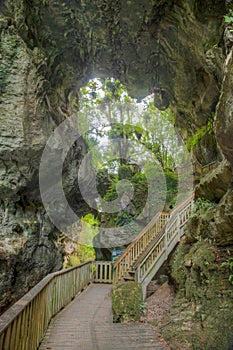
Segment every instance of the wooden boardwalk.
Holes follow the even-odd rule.
[[[156,336],[152,330],[148,325],[139,323],[133,324],[113,324],[111,301],[111,285],[95,284],[91,284],[88,288],[79,295],[65,308],[54,318],[49,327],[43,342],[38,350],[126,350],[135,349],[165,350],[164,346],[157,341]]]

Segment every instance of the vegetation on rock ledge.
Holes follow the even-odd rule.
[[[117,284],[114,289],[112,293],[112,300],[113,318],[114,322],[125,322],[134,321],[138,320],[141,316],[145,308],[145,303],[143,302],[142,289],[141,285],[137,283],[132,281],[128,281],[128,282]]]

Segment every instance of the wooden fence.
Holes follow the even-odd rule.
[[[218,165],[219,164],[215,161],[212,162],[208,164],[203,166],[201,165],[197,162],[193,163],[193,167],[194,175],[196,174],[202,176],[206,175],[208,173],[212,170],[216,168]]]
[[[134,265],[133,268],[135,271],[135,280],[142,285],[143,293],[145,297],[145,295],[147,286],[153,277],[162,265],[166,260],[168,256],[173,250],[176,245],[180,240],[184,232],[184,226],[187,222],[190,216],[192,208],[193,202],[193,195],[192,195],[178,206],[174,210],[171,214],[170,218],[166,224],[162,229],[159,234],[140,258]]]
[[[114,265],[114,282],[116,283],[121,279],[127,276],[129,272],[134,274],[134,279],[141,284],[145,295],[145,289],[151,279],[165,261],[183,234],[183,228],[190,216],[194,196],[193,194],[184,201],[173,210],[170,214],[164,213],[157,214],[154,219],[150,222],[134,242],[131,243],[123,254],[118,258]]]
[[[204,176],[214,169],[217,168],[218,164],[218,162],[216,161],[214,161],[205,165],[201,165],[199,162],[195,161],[196,162],[190,163],[187,165],[181,166],[177,166],[175,171],[180,173],[180,175],[185,174],[191,174],[191,173],[199,180]]]
[[[92,275],[92,262],[88,262],[71,268],[53,273],[48,275],[31,290],[3,314],[0,318],[0,350],[36,350],[43,338],[47,329],[49,323],[53,316],[55,315],[74,298],[77,293],[81,291],[90,283]]]
[[[129,245],[125,251],[117,260],[114,265],[114,283],[117,283],[125,274],[142,253],[148,246],[161,230],[163,226],[164,226],[170,215],[167,213],[162,212],[157,214],[144,229],[138,237]]]
[[[98,283],[112,283],[113,281],[113,266],[111,261],[95,261],[93,264],[93,282]]]

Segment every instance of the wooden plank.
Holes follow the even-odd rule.
[[[88,262],[63,271],[58,271],[47,276],[41,281],[30,291],[17,302],[0,317],[0,333],[1,349],[12,350],[36,350],[44,334],[51,319],[61,308],[65,306],[78,291],[76,287],[74,287],[75,279],[75,270],[80,270],[82,282],[80,286],[83,288],[90,282],[90,274],[92,262]]]
[[[179,240],[183,232],[182,228],[187,221],[190,215],[191,211],[193,196],[191,196],[177,207],[174,211],[166,225],[164,232],[161,237],[158,237],[157,241],[154,242],[153,247],[149,250],[140,263],[136,268],[136,272],[135,275],[138,282],[142,283],[143,289],[144,290],[151,279],[158,270],[162,265]]]

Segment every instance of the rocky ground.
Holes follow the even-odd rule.
[[[176,342],[176,344],[172,344],[164,339],[161,333],[162,328],[167,324],[167,319],[166,321],[165,315],[171,306],[174,300],[175,294],[173,289],[167,282],[158,287],[157,285],[157,289],[151,296],[146,299],[146,309],[145,313],[141,318],[139,322],[144,322],[148,324],[156,333],[158,338],[158,341],[162,343],[167,349],[171,349],[187,350],[192,349],[192,345],[187,342],[183,343]],[[156,290],[156,284],[155,287]]]
[[[171,304],[174,299],[174,292],[167,282],[162,285],[157,287],[159,288],[150,296],[146,300],[146,309],[145,314],[141,317],[140,322],[146,322],[157,333],[158,341],[163,343],[167,348],[167,349],[171,349],[169,342],[165,341],[161,334],[160,329],[163,324],[164,317],[165,313],[169,308]]]
[[[153,329],[157,335],[158,341],[162,343],[165,348],[172,350],[216,350],[225,349],[229,350],[233,349],[233,344],[231,335],[229,335],[232,328],[232,316],[230,302],[230,296],[232,292],[232,286],[228,282],[229,296],[225,293],[220,295],[220,291],[214,290],[215,297],[208,294],[202,304],[197,304],[192,300],[188,300],[179,293],[175,293],[173,287],[166,282],[161,285],[156,285],[156,281],[152,281],[154,284],[154,293],[146,299],[146,309],[144,315],[140,318],[139,322],[147,323]],[[216,284],[220,285],[225,281],[220,281]]]

